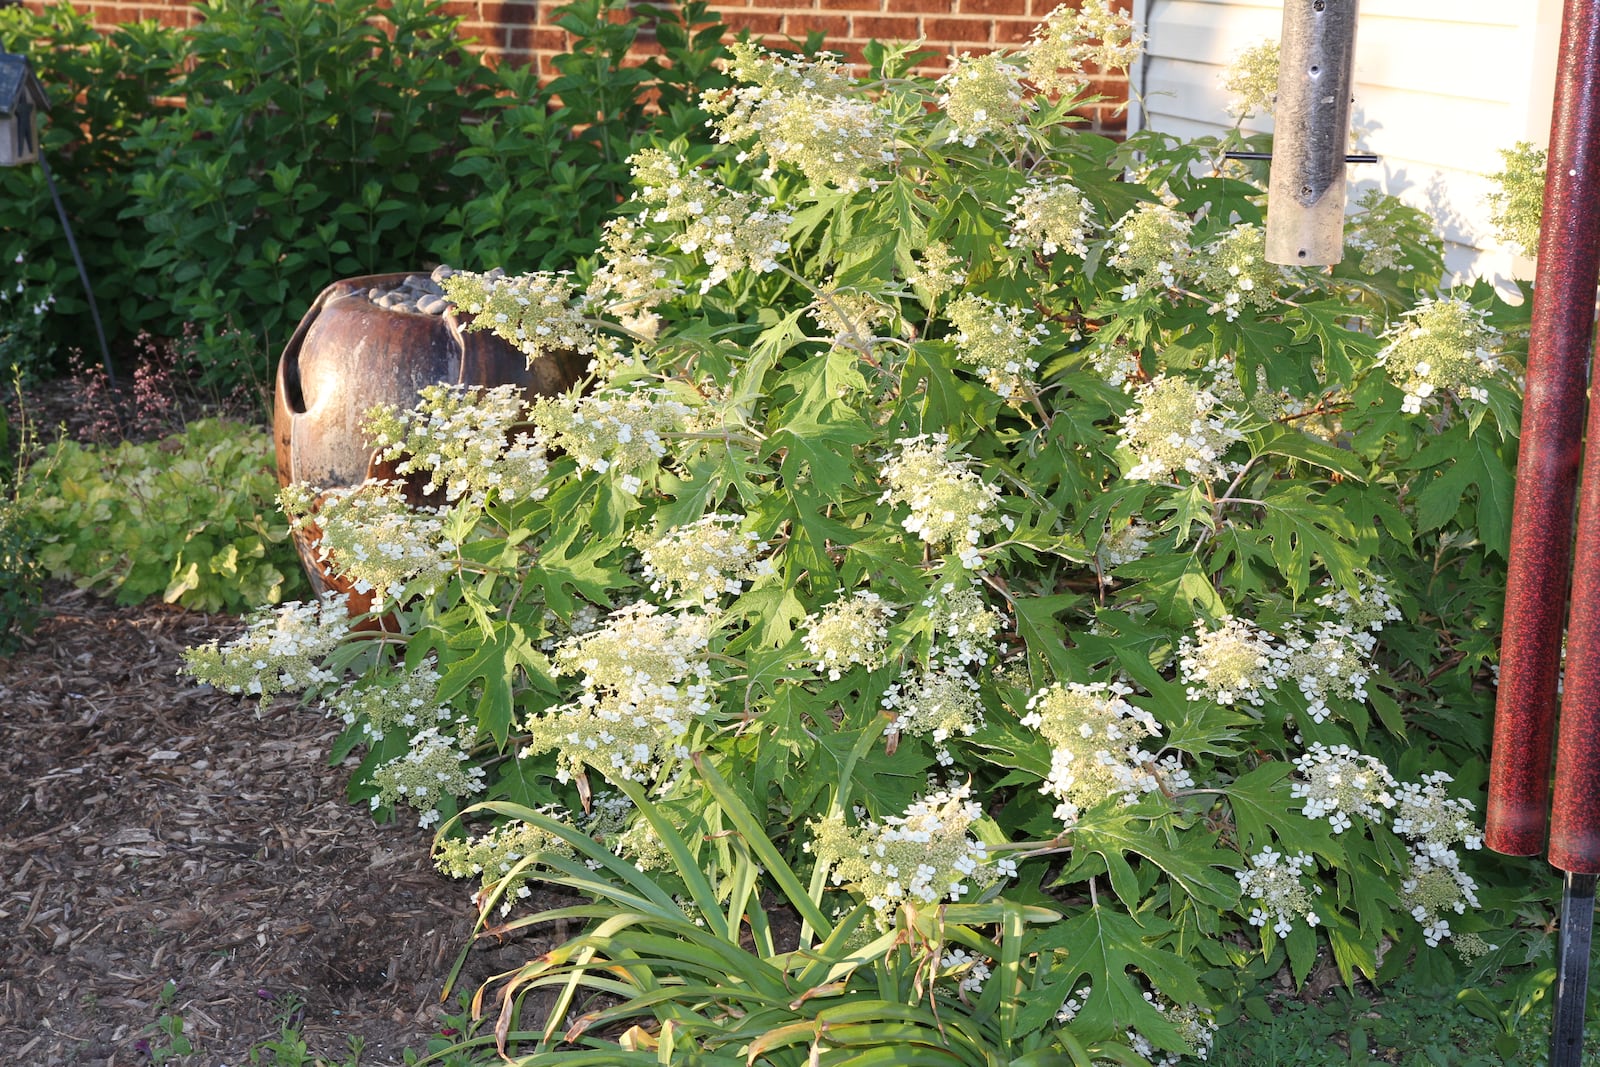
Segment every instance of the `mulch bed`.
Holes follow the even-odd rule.
[[[48,617],[19,653],[0,661],[0,1037],[1,1061],[32,1067],[113,1067],[149,1063],[148,1027],[165,1012],[180,1013],[198,1052],[177,1064],[242,1064],[251,1045],[278,1036],[278,1020],[293,997],[303,1001],[303,1034],[313,1052],[345,1063],[348,1034],[366,1039],[362,1064],[399,1064],[405,1046],[420,1050],[442,1022],[442,981],[472,928],[471,888],[433,872],[428,833],[405,822],[381,827],[344,798],[347,770],[328,767],[325,757],[338,725],[282,699],[268,705],[228,696],[177,675],[183,648],[240,631],[240,621],[159,605],[121,608],[60,585],[50,591]],[[462,990],[541,951],[526,943],[475,954]],[[176,984],[170,1008],[160,998],[168,981]]]

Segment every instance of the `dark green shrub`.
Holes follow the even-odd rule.
[[[143,301],[135,284],[144,231],[139,222],[120,217],[131,200],[132,174],[143,165],[124,140],[140,120],[162,121],[169,113],[171,75],[182,42],[177,32],[146,21],[102,33],[69,4],[52,4],[39,14],[22,7],[0,8],[0,49],[26,55],[51,100],[42,135],[43,149],[76,237],[109,333],[127,335]],[[35,303],[45,295],[55,296],[54,313],[42,317],[26,352],[5,349],[4,365],[18,362],[28,371],[59,369],[50,356],[67,345],[86,346],[87,299],[40,167],[0,168],[0,256],[8,288],[22,282]]]
[[[141,158],[126,215],[139,219],[149,233],[140,265],[141,286],[151,304],[154,332],[172,334],[181,321],[219,330],[231,324],[257,336],[263,353],[275,353],[318,292],[336,278],[414,267],[423,238],[439,227],[455,194],[448,172],[458,149],[466,146],[464,127],[490,99],[488,70],[455,37],[456,23],[431,0],[399,0],[381,10],[368,0],[287,0],[269,5],[247,0],[206,0],[199,8],[204,20],[189,33],[186,71],[175,87],[187,104],[180,113],[143,122],[129,145]]]

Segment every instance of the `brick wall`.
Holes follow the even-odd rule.
[[[787,38],[802,42],[811,31],[822,31],[826,46],[855,60],[870,40],[898,41],[921,40],[927,50],[945,55],[967,51],[974,54],[1021,43],[1059,0],[713,0],[712,7],[732,30],[748,29],[753,37],[777,45]],[[503,61],[527,63],[548,74],[548,59],[568,48],[568,36],[550,23],[550,13],[561,0],[444,0],[445,10],[462,19],[462,34],[477,40],[487,54]],[[194,14],[186,0],[74,0],[101,25],[147,18],[173,25],[188,25]],[[1125,128],[1120,108],[1127,98],[1127,78],[1119,76],[1098,80],[1095,87],[1107,100],[1091,114],[1095,128],[1110,132]],[[39,7],[45,0],[27,0],[30,7]],[[1125,11],[1132,0],[1118,0]]]

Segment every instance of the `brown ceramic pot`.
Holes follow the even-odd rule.
[[[521,352],[488,331],[467,332],[454,310],[441,314],[378,306],[367,293],[401,285],[412,274],[398,273],[353,278],[332,284],[317,297],[286,346],[278,367],[275,395],[274,432],[280,485],[304,482],[323,490],[351,486],[382,473],[360,429],[365,413],[378,403],[409,407],[425,386],[442,383],[487,387],[518,384],[529,397],[561,393],[582,375],[585,361],[575,354],[550,355],[529,363]],[[344,592],[353,615],[370,610],[371,598],[355,594],[348,583],[330,574],[316,556],[317,532],[313,528],[295,534],[296,549],[316,593]]]

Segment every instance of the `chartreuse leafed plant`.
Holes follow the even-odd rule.
[[[632,212],[605,229],[602,255],[573,274],[452,278],[456,306],[530,355],[573,349],[592,357],[588,381],[526,407],[508,393],[427,389],[415,409],[372,412],[371,442],[412,484],[376,482],[323,499],[314,516],[328,560],[393,616],[388,628],[354,630],[341,604],[300,604],[260,617],[236,644],[192,650],[191,671],[240,692],[302,691],[349,724],[334,758],[365,748],[352,795],[439,828],[440,866],[479,879],[484,921],[588,923],[586,930],[496,985],[498,1042],[534,1063],[997,1064],[1171,1063],[1204,1053],[1246,992],[1279,969],[1303,983],[1317,966],[1379,982],[1399,970],[1461,983],[1538,947],[1485,874],[1472,798],[1480,791],[1517,422],[1521,317],[1484,286],[1442,291],[1440,245],[1425,217],[1380,199],[1349,220],[1370,250],[1331,271],[1286,270],[1263,260],[1263,189],[1218,167],[1233,138],[1185,145],[1148,133],[1120,145],[1080,130],[1085,68],[1126,64],[1135,47],[1125,21],[1095,3],[1053,13],[1019,52],[958,60],[938,83],[909,75],[911,51],[875,47],[865,82],[835,62],[733,47],[732,87],[704,99],[716,142],[635,154]],[[543,883],[587,894],[590,904],[502,920]],[[319,486],[285,494],[293,521],[310,522]],[[547,1017],[533,1019],[533,989],[556,998]]]

